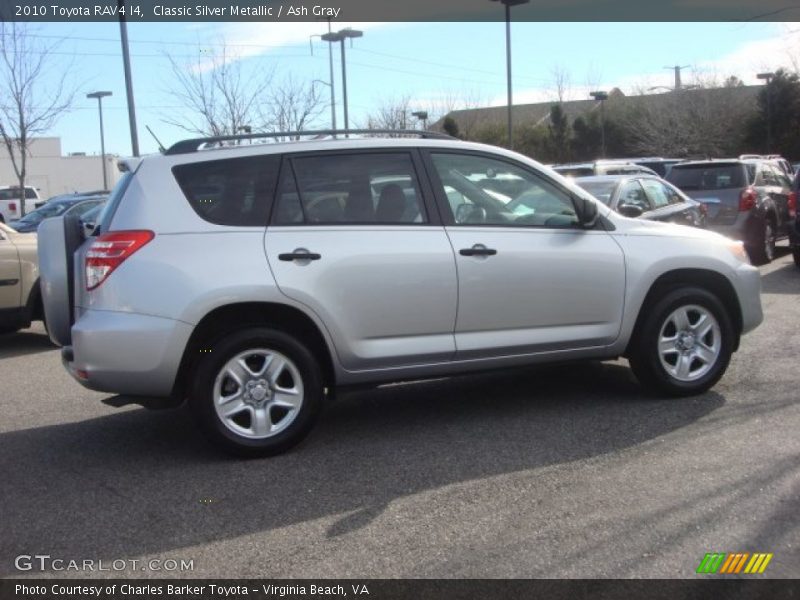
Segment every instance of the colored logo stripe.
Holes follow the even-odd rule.
[[[737,574],[743,572],[746,574],[758,574],[763,573],[773,556],[771,553],[723,553],[707,553],[696,570],[697,573],[712,574],[716,573],[723,574]]]

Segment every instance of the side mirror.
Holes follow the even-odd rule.
[[[580,197],[575,197],[574,201],[581,227],[585,229],[590,229],[594,227],[599,217],[598,207],[596,203],[586,198]]]
[[[644,211],[640,206],[632,204],[622,204],[617,207],[617,211],[624,216],[631,218],[637,218],[641,216]]]
[[[456,223],[462,224],[469,223],[484,223],[486,219],[486,210],[482,207],[472,204],[464,203],[457,206],[455,217]]]

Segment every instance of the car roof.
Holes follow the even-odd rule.
[[[629,173],[625,174],[600,175],[575,177],[573,181],[578,184],[582,182],[590,183],[591,182],[615,182],[628,179],[643,179],[662,180],[656,175],[652,175],[648,173]]]

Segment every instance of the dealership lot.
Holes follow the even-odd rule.
[[[77,571],[17,571],[16,556],[44,554],[67,560],[126,561],[123,570],[95,571],[94,575],[233,577],[691,577],[706,552],[774,552],[766,577],[800,577],[800,370],[800,273],[785,254],[762,270],[765,322],[745,338],[725,377],[709,394],[687,399],[654,399],[643,395],[623,361],[508,371],[344,394],[328,408],[315,432],[291,453],[269,459],[245,461],[222,457],[199,436],[185,410],[147,411],[137,407],[114,409],[100,402],[108,395],[83,390],[62,370],[58,352],[47,344],[40,327],[0,339],[0,474],[0,576],[93,575]],[[192,573],[141,570],[149,559],[194,561]]]

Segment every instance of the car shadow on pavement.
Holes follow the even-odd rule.
[[[762,275],[761,279],[762,283],[762,292],[772,294],[791,294],[795,295],[800,294],[800,271],[792,261],[779,268]]]
[[[55,350],[56,347],[45,333],[37,333],[29,331],[22,331],[14,333],[0,335],[0,359],[21,356],[30,354]]]
[[[499,372],[346,393],[329,405],[309,439],[291,452],[271,459],[243,460],[220,456],[197,432],[184,409],[151,412],[129,408],[95,419],[0,434],[0,472],[4,474],[0,494],[0,577],[14,574],[13,557],[21,553],[44,553],[59,557],[116,559],[155,554],[271,530],[322,518],[333,520],[325,535],[332,538],[365,527],[396,499],[450,485],[581,460],[631,447],[684,427],[723,406],[724,398],[714,392],[685,399],[659,399],[644,395],[625,366],[615,363],[590,363]]]

